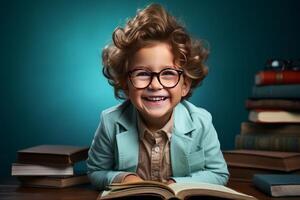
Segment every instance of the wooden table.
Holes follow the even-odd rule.
[[[11,181],[1,181],[0,188],[0,200],[96,200],[97,196],[98,196],[99,192],[95,190],[91,185],[83,185],[75,187],[65,188],[61,189],[41,188],[21,187],[16,180]],[[258,199],[263,200],[299,200],[300,197],[273,198],[267,196],[261,192],[256,189],[251,183],[247,182],[236,181],[230,180],[227,186],[238,191],[254,196]]]

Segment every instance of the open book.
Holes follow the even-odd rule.
[[[169,199],[173,198],[178,199],[187,199],[195,197],[201,197],[201,199],[222,199],[245,200],[256,200],[256,198],[236,191],[224,186],[205,183],[175,183],[168,185],[159,182],[149,181],[145,181],[141,182],[132,183],[124,184],[112,184],[104,191],[98,196],[97,200],[118,199],[129,199],[131,196],[133,200],[138,197],[146,197],[158,199]]]

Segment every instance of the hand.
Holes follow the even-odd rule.
[[[172,179],[170,179],[167,181],[167,185],[174,183],[177,183]]]
[[[130,174],[131,175],[126,176],[123,181],[122,183],[127,183],[140,182],[144,180],[142,179],[138,176]]]

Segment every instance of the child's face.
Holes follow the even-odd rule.
[[[147,124],[147,121],[151,123],[160,122],[162,125],[168,121],[172,113],[174,107],[180,102],[182,97],[186,96],[189,91],[190,87],[190,81],[181,74],[176,71],[173,72],[180,77],[178,84],[172,88],[167,88],[162,86],[158,80],[157,76],[153,76],[152,82],[149,85],[149,86],[143,89],[138,89],[132,85],[128,77],[128,89],[127,93],[128,97],[138,110],[141,115]],[[179,68],[174,66],[174,58],[169,46],[165,43],[158,43],[153,46],[142,48],[136,52],[132,59],[129,71],[140,69],[145,69],[150,72],[157,72],[157,73],[166,68],[179,69]],[[161,82],[166,81],[170,72],[166,72],[163,78],[161,74]],[[144,77],[143,72],[136,74],[140,77]]]

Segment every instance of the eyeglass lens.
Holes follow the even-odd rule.
[[[154,75],[155,76],[157,77],[160,84],[164,87],[168,88],[175,87],[178,83],[182,72],[181,70],[169,69],[165,69],[157,73],[156,72],[152,72],[142,69],[138,69],[130,72],[130,79],[134,87],[139,88],[144,88],[148,87],[151,83],[153,79]]]

